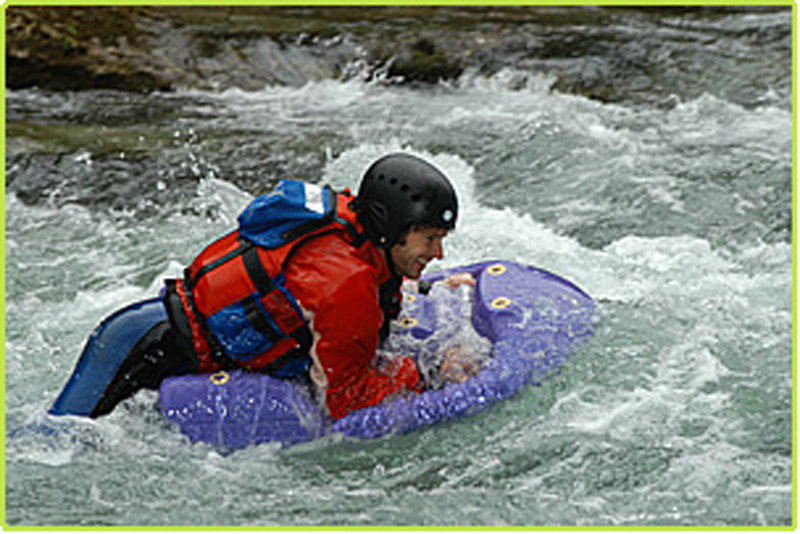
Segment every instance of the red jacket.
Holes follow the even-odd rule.
[[[376,404],[388,396],[405,391],[421,391],[422,385],[416,366],[410,358],[405,357],[378,365],[375,357],[379,342],[379,331],[384,319],[379,302],[379,286],[392,277],[382,252],[368,241],[357,249],[347,243],[340,234],[330,234],[312,240],[302,246],[288,264],[286,270],[286,285],[311,319],[309,325],[314,337],[311,353],[312,361],[311,376],[332,417],[340,418],[352,411]]]
[[[406,357],[379,364],[375,361],[385,310],[393,309],[389,303],[381,303],[381,286],[392,279],[384,254],[370,242],[353,236],[362,231],[351,208],[348,194],[335,197],[336,219],[305,236],[271,249],[257,247],[251,242],[243,241],[239,231],[232,232],[206,247],[186,270],[186,278],[172,283],[165,302],[184,351],[195,355],[198,372],[205,373],[225,368],[241,367],[262,372],[279,372],[287,358],[308,353],[312,361],[310,373],[331,416],[339,418],[354,410],[373,405],[395,392],[421,389],[421,381],[414,362]]]

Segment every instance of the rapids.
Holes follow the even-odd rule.
[[[9,525],[784,525],[792,525],[792,114],[785,93],[766,90],[744,106],[707,78],[700,96],[676,97],[670,106],[601,102],[551,89],[552,78],[527,70],[505,69],[489,77],[468,71],[455,82],[428,87],[406,87],[356,78],[250,91],[152,93],[7,91],[5,283],[6,520]],[[70,374],[87,336],[101,319],[124,304],[156,294],[163,278],[176,275],[202,246],[231,227],[242,204],[288,174],[352,189],[370,160],[394,150],[407,150],[429,158],[453,178],[463,204],[458,229],[445,243],[445,259],[431,270],[497,257],[535,265],[571,279],[599,302],[597,334],[575,352],[560,375],[476,416],[402,436],[362,442],[330,438],[288,449],[260,445],[224,457],[205,445],[192,445],[157,414],[155,392],[143,392],[108,416],[95,421],[45,414]],[[759,16],[738,14],[716,22],[732,31]],[[757,58],[758,42],[741,38],[738,53]],[[754,60],[742,66],[757,78],[761,64]],[[693,69],[711,68],[698,50]],[[764,24],[791,26],[791,20],[770,17]],[[682,39],[678,27],[663,39]]]

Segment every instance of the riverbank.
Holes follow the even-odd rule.
[[[457,80],[467,70],[490,76],[506,67],[551,78],[551,89],[604,101],[666,105],[726,86],[748,106],[770,90],[790,95],[785,64],[778,61],[766,77],[751,80],[742,74],[741,59],[730,53],[729,43],[743,39],[764,44],[765,56],[745,60],[767,62],[791,49],[791,32],[782,21],[791,15],[791,7],[636,8],[515,6],[427,7],[421,6],[345,7],[258,6],[208,7],[133,6],[69,7],[10,6],[6,9],[7,87],[14,89],[36,87],[52,90],[113,89],[136,92],[171,91],[183,89],[222,90],[232,88],[253,91],[272,85],[299,87],[311,81],[359,77],[411,85]],[[740,12],[774,13],[776,25],[720,29],[719,22]],[[698,49],[716,62],[716,74],[692,70]],[[681,43],[667,38],[678,30],[686,37]]]

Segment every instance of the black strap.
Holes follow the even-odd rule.
[[[199,324],[209,346],[209,350],[211,359],[224,368],[229,369],[237,367],[236,363],[225,353],[224,349],[219,341],[209,328],[205,317],[200,311],[194,301],[193,294],[187,289],[185,292],[185,297],[194,316]]]
[[[279,370],[294,358],[301,358],[305,357],[309,354],[313,341],[313,336],[309,328],[305,324],[290,334],[298,342],[298,346],[291,349],[269,364],[257,370],[266,373],[273,373]]]
[[[244,251],[242,256],[245,268],[254,285],[263,297],[277,289],[275,285],[261,262],[256,245],[252,245]],[[308,325],[304,324],[289,334],[299,345],[288,351],[269,364],[258,370],[268,373],[276,372],[293,358],[298,357],[305,357],[310,351],[313,341],[313,337]],[[263,333],[274,343],[281,339],[280,334],[272,328],[257,302],[253,299],[246,299],[245,304],[247,316],[254,328]],[[296,249],[297,245],[295,245],[289,255]],[[315,237],[320,234],[316,234],[308,237]]]
[[[351,236],[352,238],[351,244],[354,248],[358,249],[366,242],[367,238],[365,232],[359,232],[355,226],[345,219],[337,216],[335,219],[338,223],[342,224]]]
[[[251,280],[258,291],[264,297],[276,289],[269,274],[264,267],[259,255],[257,247],[253,243],[247,242],[243,247],[242,258],[244,265],[246,271]]]
[[[243,301],[243,305],[245,309],[246,317],[254,329],[262,333],[268,338],[272,344],[280,340],[282,336],[273,328],[264,312],[259,305],[255,298],[252,295]]]
[[[390,324],[392,320],[396,319],[399,314],[400,308],[400,302],[397,296],[399,290],[402,283],[402,278],[398,276],[393,276],[379,287],[379,299],[380,307],[384,315],[384,319],[379,332],[379,339],[381,344],[387,339],[390,333]]]
[[[240,243],[240,245],[226,254],[209,263],[204,265],[192,276],[189,275],[188,269],[185,270],[184,277],[187,291],[191,292],[202,277],[209,272],[239,256],[247,245],[247,243]]]

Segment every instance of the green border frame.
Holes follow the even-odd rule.
[[[327,531],[453,531],[464,532],[565,531],[599,532],[616,531],[656,531],[661,532],[714,531],[745,532],[766,531],[793,531],[798,529],[797,461],[798,455],[798,391],[797,301],[798,283],[797,252],[798,206],[797,200],[798,88],[798,6],[794,0],[664,0],[645,1],[625,0],[554,0],[550,2],[543,0],[409,0],[401,1],[379,0],[273,0],[269,1],[243,0],[224,2],[217,0],[82,0],[12,0],[2,3],[3,16],[0,25],[4,37],[6,28],[5,9],[14,6],[111,6],[134,5],[187,6],[317,6],[379,6],[402,5],[437,6],[521,5],[532,6],[620,6],[643,7],[668,6],[792,6],[792,292],[792,503],[793,509],[792,524],[787,526],[516,526],[257,526],[220,525],[216,526],[165,525],[157,526],[78,526],[72,525],[16,526],[6,524],[5,428],[6,405],[5,342],[0,350],[0,362],[3,372],[0,381],[0,429],[2,436],[0,451],[3,463],[0,467],[0,530],[49,532],[60,531],[300,531],[308,532]],[[2,140],[2,169],[3,179],[0,185],[0,205],[3,215],[0,225],[2,236],[0,240],[0,296],[5,303],[5,174],[6,120],[5,105],[0,115],[0,136]],[[0,74],[6,79],[5,37],[0,44]],[[5,341],[6,315],[4,305],[0,311],[0,326]],[[5,84],[0,91],[5,101]]]

